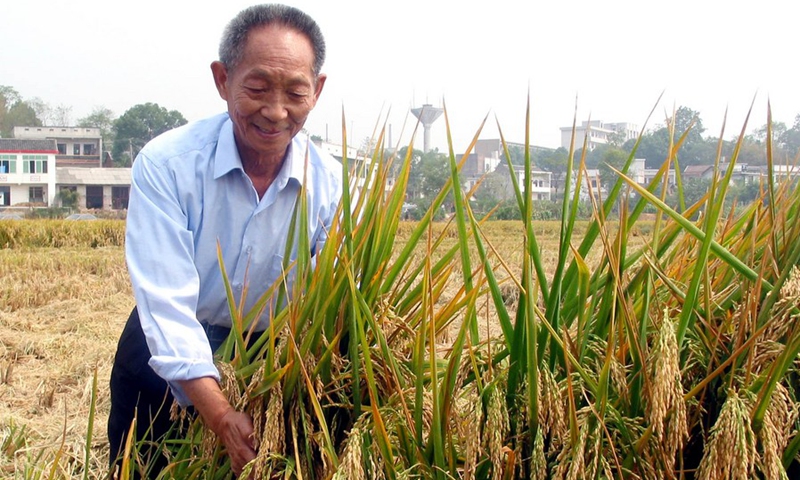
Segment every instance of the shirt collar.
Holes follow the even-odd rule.
[[[288,182],[290,178],[296,180],[298,184],[302,184],[304,175],[305,163],[309,147],[309,139],[304,133],[300,133],[293,138],[287,153],[287,158],[278,176]]]
[[[242,162],[237,149],[234,137],[232,121],[229,119],[224,122],[220,131],[215,158],[214,173],[214,178],[217,179],[236,169],[244,172]],[[282,189],[290,179],[294,179],[302,185],[304,174],[304,167],[309,146],[309,138],[303,133],[299,133],[290,143],[284,163],[276,178]]]
[[[232,123],[228,118],[223,124],[220,131],[214,162],[214,179],[218,179],[233,170],[238,169],[243,171],[243,166],[234,139]]]

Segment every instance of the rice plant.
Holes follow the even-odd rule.
[[[524,183],[515,185],[516,204],[522,214],[521,261],[511,263],[502,258],[471,209],[458,174],[475,141],[458,157],[449,143],[450,179],[419,223],[412,227],[403,246],[395,243],[411,161],[384,153],[385,135],[379,131],[365,189],[356,192],[346,158],[342,169],[347,188],[326,245],[313,260],[304,228],[290,235],[284,278],[275,285],[249,285],[261,298],[250,312],[228,291],[233,332],[218,353],[223,389],[233,405],[252,415],[260,454],[243,474],[261,478],[510,479],[643,478],[787,478],[799,469],[798,381],[800,274],[800,190],[796,184],[775,184],[770,175],[762,184],[762,200],[727,214],[722,208],[739,148],[699,203],[676,210],[665,204],[667,171],[677,164],[685,132],[678,132],[660,171],[649,186],[640,186],[625,176],[635,157],[635,147],[605,199],[592,191],[594,217],[580,234],[576,231],[577,188],[564,195],[555,269],[546,269],[533,220],[530,151],[526,151]],[[163,478],[225,478],[232,475],[221,444],[199,419],[191,419],[186,439],[164,443],[172,458]],[[648,204],[659,210],[646,244],[635,244],[631,235]],[[450,194],[456,211],[445,225],[434,225],[434,214]],[[579,185],[587,167],[571,150],[566,185],[574,171]],[[272,316],[269,329],[255,338],[252,321],[265,310]],[[121,478],[143,468],[133,444]],[[305,192],[299,193],[294,223],[306,225]],[[394,162],[401,168],[394,184],[388,181]]]

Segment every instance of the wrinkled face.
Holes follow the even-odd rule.
[[[212,63],[212,70],[220,96],[227,102],[229,114],[234,126],[234,132],[238,148],[243,161],[281,161],[291,140],[302,128],[308,115],[315,105],[325,81],[325,75],[315,76],[313,72],[314,52],[310,40],[303,34],[288,27],[277,25],[269,25],[252,30],[249,34],[243,56],[239,64],[230,70],[219,62]]]

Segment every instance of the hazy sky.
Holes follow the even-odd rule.
[[[287,0],[310,14],[319,22],[328,43],[328,58],[323,70],[330,76],[322,96],[305,127],[311,132],[340,143],[344,110],[350,145],[358,145],[388,113],[394,143],[408,144],[402,133],[414,127],[408,109],[426,102],[439,106],[446,102],[456,152],[463,151],[486,115],[490,116],[481,138],[497,137],[496,118],[509,141],[523,141],[526,100],[530,88],[533,144],[558,147],[561,127],[571,125],[577,97],[578,120],[628,121],[642,126],[661,93],[665,92],[648,126],[661,123],[673,107],[684,105],[699,111],[709,134],[718,136],[727,107],[728,117],[725,139],[739,132],[753,97],[756,103],[747,131],[766,123],[766,103],[771,100],[774,119],[791,125],[800,110],[800,65],[797,61],[799,2],[788,0],[674,0],[666,1],[632,0],[527,2],[506,0],[448,2],[433,0],[372,1]],[[25,99],[38,97],[52,106],[71,105],[73,121],[104,105],[118,115],[137,103],[152,102],[181,112],[190,121],[222,111],[225,107],[214,87],[208,64],[217,58],[218,40],[227,21],[250,2],[238,0],[211,2],[185,1],[27,0],[4,2],[0,32],[0,84],[15,87]],[[444,116],[432,128],[432,146],[447,149]],[[423,147],[421,131],[416,146]]]

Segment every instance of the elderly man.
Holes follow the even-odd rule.
[[[221,392],[212,353],[226,337],[231,325],[216,250],[219,241],[234,293],[241,293],[246,279],[256,295],[279,277],[291,217],[301,184],[306,181],[309,215],[308,233],[315,251],[321,247],[336,211],[342,190],[341,165],[317,149],[300,131],[319,97],[327,77],[319,72],[325,57],[325,43],[317,24],[300,10],[280,5],[259,5],[244,10],[227,25],[220,47],[220,59],[210,64],[218,93],[227,103],[227,113],[186,125],[155,138],[140,152],[134,164],[126,237],[126,257],[137,305],[122,332],[111,377],[111,410],[108,429],[112,463],[117,461],[135,414],[137,439],[160,439],[174,427],[168,416],[173,396],[181,405],[192,405],[225,445],[236,474],[254,457],[251,418],[233,409]],[[268,318],[261,319],[256,331],[267,327]],[[247,307],[257,299],[247,298]]]

